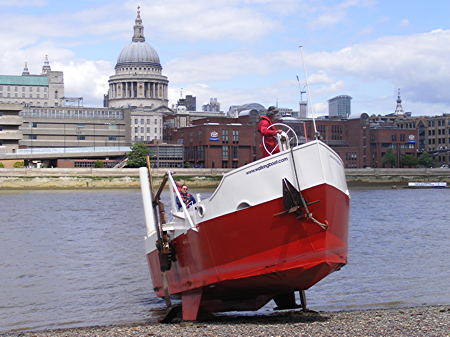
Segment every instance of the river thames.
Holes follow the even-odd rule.
[[[139,190],[80,190],[76,191],[0,191],[0,225],[0,332],[16,330],[32,330],[155,321],[159,310],[164,307],[164,301],[154,297],[144,254],[143,240],[145,233],[143,209]],[[450,304],[450,189],[352,189],[349,235],[349,263],[339,271],[330,275],[306,292],[309,306],[311,310],[330,311],[413,306],[440,304]],[[270,303],[258,312],[272,312],[274,304]],[[212,191],[202,191],[202,198],[207,197]]]

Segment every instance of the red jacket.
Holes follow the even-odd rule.
[[[273,124],[272,120],[268,117],[266,116],[262,116],[258,125],[258,131],[261,135],[261,137],[265,136],[264,138],[264,142],[266,147],[268,151],[271,151],[276,147],[277,143],[275,136],[277,133],[277,129],[275,128],[266,129],[272,124]],[[262,143],[262,139],[261,138],[260,150],[261,148],[262,157],[266,157],[270,155],[268,152],[266,152]],[[280,151],[279,147],[272,153],[276,153]]]

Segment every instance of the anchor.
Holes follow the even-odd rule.
[[[287,178],[283,178],[282,181],[283,197],[283,201],[284,211],[274,214],[274,216],[280,216],[288,214],[294,213],[297,219],[305,218],[309,219],[318,225],[325,230],[328,228],[328,224],[326,220],[324,224],[314,218],[312,214],[309,210],[308,206],[320,202],[320,199],[312,202],[307,202],[300,191],[297,190]]]

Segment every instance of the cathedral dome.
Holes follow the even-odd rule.
[[[159,57],[157,53],[148,43],[139,41],[133,42],[123,48],[119,56],[117,61],[117,65],[128,64],[141,63],[153,65],[160,65]]]
[[[133,38],[131,43],[123,48],[119,56],[117,61],[116,68],[125,65],[134,65],[138,64],[154,66],[161,68],[159,57],[156,51],[145,41],[144,32],[144,27],[140,15],[139,6],[138,9],[137,16],[135,21]]]

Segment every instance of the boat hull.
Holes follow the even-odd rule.
[[[298,218],[294,213],[278,215],[284,210],[282,197],[201,222],[197,224],[197,231],[191,229],[172,239],[177,259],[167,273],[169,294],[183,294],[183,306],[191,301],[198,302],[194,306],[211,312],[237,310],[256,310],[268,302],[276,295],[309,288],[330,273],[341,268],[347,261],[347,245],[349,196],[333,186],[324,183],[301,191],[307,202],[315,202],[308,207],[310,211],[318,221],[329,224],[326,230],[306,217]],[[155,292],[159,296],[163,297],[162,280],[157,250],[154,250],[146,254]],[[184,320],[190,315],[183,315]]]

